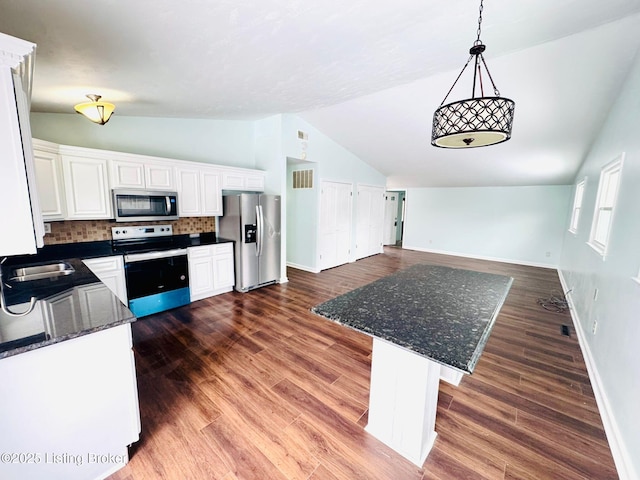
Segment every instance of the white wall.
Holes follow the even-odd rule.
[[[292,191],[290,178],[287,179],[288,193],[302,202],[299,208],[288,210],[288,237],[293,239],[287,251],[287,262],[291,265],[318,272],[319,264],[317,245],[318,230],[317,220],[319,212],[319,188],[321,180],[350,183],[354,184],[354,196],[357,183],[385,187],[386,177],[302,119],[294,115],[283,115],[282,128],[282,143],[285,156],[290,159],[288,171],[289,177],[294,169],[314,168],[314,185],[313,192],[304,192]],[[354,212],[351,251],[354,259],[357,220]],[[298,140],[298,129],[308,134],[308,140]],[[311,166],[295,165],[296,159],[311,162]],[[355,208],[356,202],[352,202]],[[313,218],[314,222],[309,221]]]
[[[638,276],[640,268],[640,137],[637,131],[640,121],[640,57],[636,57],[635,64],[600,134],[594,143],[575,181],[588,177],[579,226],[575,235],[566,231],[560,264],[560,273],[566,287],[572,290],[569,297],[573,306],[572,314],[581,334],[581,342],[616,463],[622,479],[640,479],[640,357],[640,284],[631,278]],[[608,254],[604,259],[585,243],[589,236],[601,167],[617,157],[622,152],[626,153],[622,174],[617,207],[614,216]],[[597,321],[596,334],[592,333],[593,321]],[[598,289],[598,298],[594,301],[594,289]]]
[[[78,114],[31,113],[30,117],[33,137],[65,145],[70,145],[171,158],[247,168],[255,168],[254,151],[254,121],[239,121],[140,117],[128,117],[118,116],[117,111],[105,126],[95,124]]]
[[[404,248],[541,266],[556,266],[560,255],[571,188],[570,186],[530,186],[526,187],[412,188],[407,190],[406,203],[406,217],[403,244]]]

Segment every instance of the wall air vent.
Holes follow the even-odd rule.
[[[313,169],[307,170],[299,170],[293,171],[293,188],[298,189],[302,188],[311,189],[313,188]]]

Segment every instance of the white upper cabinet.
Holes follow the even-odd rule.
[[[104,159],[83,157],[65,153],[65,149],[61,148],[61,153],[66,200],[67,218],[72,220],[103,219],[113,218],[108,173],[108,162]]]
[[[117,160],[113,160],[110,162],[111,166],[111,183],[114,188],[136,188],[145,189],[144,163],[140,162],[134,162]]]
[[[221,183],[221,174],[218,168],[210,167],[205,164],[201,164],[190,162],[175,168],[176,174],[178,198],[178,212],[180,217],[197,216],[217,216],[222,215],[222,192],[220,187]]]
[[[145,176],[146,188],[151,189],[174,191],[176,187],[174,176],[174,170],[171,165],[157,162],[145,163]]]
[[[46,220],[71,220],[112,219],[113,214],[111,189],[125,188],[164,191],[176,191],[178,195],[178,213],[180,217],[213,216],[223,216],[222,199],[222,190],[249,191],[264,191],[264,171],[255,170],[134,154],[62,145],[34,139],[36,154],[36,174],[38,189],[43,200],[41,208]]]
[[[150,160],[140,161],[136,161],[125,159],[110,159],[111,171],[111,182],[112,188],[135,188],[153,190],[162,190],[175,191],[175,184],[173,167],[168,163]]]
[[[29,120],[29,104],[30,81],[33,69],[33,58],[35,51],[35,45],[0,33],[0,201],[3,206],[3,228],[0,235],[0,256],[35,253],[37,248],[43,245],[44,228],[39,205],[35,177]]]
[[[223,215],[221,183],[221,176],[220,171],[214,168],[210,168],[204,167],[201,171],[202,201],[202,212],[203,216],[218,216]]]
[[[57,145],[37,140],[34,140],[34,158],[36,182],[37,188],[43,220],[48,221],[56,221],[63,220],[66,216],[66,212],[64,188],[64,183],[62,177],[62,167]]]
[[[264,192],[264,172],[250,169],[232,168],[225,168],[223,172],[222,185],[222,190],[243,191],[253,191]]]

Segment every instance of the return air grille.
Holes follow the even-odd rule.
[[[304,188],[309,189],[313,188],[313,170],[299,170],[293,171],[293,188],[296,189]]]

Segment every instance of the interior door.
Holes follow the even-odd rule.
[[[384,236],[383,245],[395,245],[398,225],[398,192],[386,192],[385,195],[384,220]]]
[[[321,270],[344,264],[349,262],[351,246],[352,214],[352,196],[353,184],[322,181],[321,186],[320,217],[319,234],[320,234],[319,249],[320,259],[319,264]]]
[[[382,252],[384,215],[384,188],[380,187],[359,185],[358,188],[356,216],[357,217],[356,230],[356,257],[358,259],[377,254]]]

